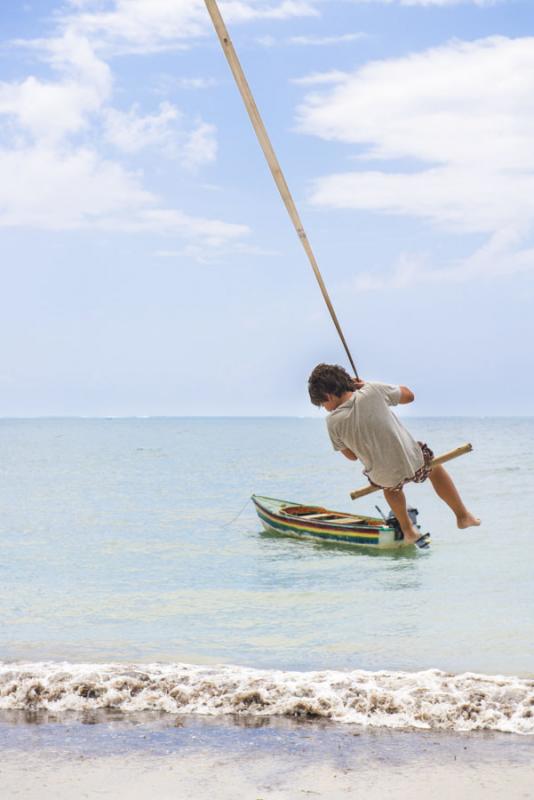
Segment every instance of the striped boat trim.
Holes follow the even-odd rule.
[[[272,528],[285,532],[291,531],[299,535],[308,534],[312,536],[321,538],[370,544],[379,544],[379,531],[352,530],[345,528],[342,529],[324,524],[314,523],[317,527],[301,523],[276,516],[269,512],[263,507],[256,503],[257,515]]]

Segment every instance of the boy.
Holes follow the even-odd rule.
[[[310,398],[313,404],[330,412],[327,421],[328,432],[334,448],[353,461],[360,459],[364,466],[364,472],[371,484],[383,489],[385,498],[400,524],[406,541],[425,546],[426,543],[409,518],[403,487],[406,482],[421,482],[429,478],[438,496],[447,503],[456,516],[458,528],[480,525],[480,521],[468,511],[447,471],[440,465],[431,467],[433,454],[426,444],[415,441],[389,407],[414,402],[414,394],[406,386],[394,386],[376,382],[365,382],[352,379],[341,366],[320,364],[312,371],[308,384]]]

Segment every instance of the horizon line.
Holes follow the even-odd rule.
[[[84,415],[76,414],[58,415],[53,414],[49,415],[34,415],[26,416],[0,415],[0,421],[54,420],[118,420],[191,419],[275,419],[313,420],[321,420],[327,417],[303,415],[260,415],[256,414],[246,415],[124,415]],[[530,414],[443,414],[412,414],[409,419],[534,419],[534,415]]]

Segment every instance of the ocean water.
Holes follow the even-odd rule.
[[[331,452],[322,419],[171,419],[0,420],[0,636],[0,709],[80,710],[110,708],[216,714],[241,713],[321,716],[361,724],[534,732],[534,419],[410,418],[411,432],[440,453],[470,440],[475,451],[448,466],[468,506],[483,519],[481,528],[458,532],[451,513],[434,494],[429,483],[408,488],[408,500],[419,508],[421,526],[433,533],[429,551],[372,552],[356,548],[301,541],[263,533],[248,497],[252,492],[344,510],[375,514],[374,504],[386,505],[379,494],[351,502],[348,491],[362,485],[361,467]]]

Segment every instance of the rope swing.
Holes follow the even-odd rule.
[[[333,321],[355,376],[359,380],[359,375],[346,341],[319,269],[317,261],[308,239],[295,204],[270,140],[251,91],[217,4],[216,0],[205,0],[206,6],[244,103],[257,137],[285,206],[308,258]]]

